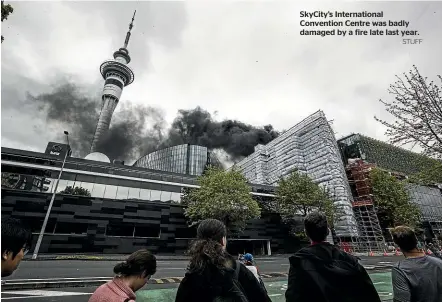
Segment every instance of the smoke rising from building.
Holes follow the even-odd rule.
[[[199,107],[189,110],[179,110],[177,116],[168,130],[163,113],[160,109],[142,105],[135,105],[125,100],[119,111],[115,113],[109,131],[98,146],[98,151],[107,155],[111,160],[116,159],[131,161],[136,159],[143,155],[161,148],[186,143],[201,145],[213,149],[222,149],[234,160],[239,159],[252,153],[256,144],[266,144],[280,134],[270,125],[259,128],[234,120],[225,120],[220,122],[213,119],[210,113]],[[37,105],[39,109],[46,112],[48,124],[59,125],[70,132],[70,140],[75,156],[83,157],[89,153],[94,132],[97,124],[101,102],[99,93],[83,92],[70,81],[56,86],[52,92],[39,95],[28,94],[28,101],[32,102]]]

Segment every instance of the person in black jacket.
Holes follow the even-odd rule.
[[[314,212],[307,215],[304,221],[305,231],[311,242],[311,245],[298,251],[295,255],[289,258],[290,266],[288,281],[288,286],[285,296],[287,302],[302,302],[306,301],[325,302],[344,302],[348,301],[367,302],[376,302],[381,301],[372,282],[365,269],[358,262],[356,258],[340,250],[336,247],[325,241],[329,231],[326,216],[319,212]]]
[[[226,252],[226,237],[227,233],[225,225],[221,221],[213,219],[208,219],[201,222],[197,230],[197,238],[191,246],[189,252],[191,259],[185,276],[181,282],[178,289],[175,302],[212,302],[215,298],[224,297],[226,301],[236,299],[228,296],[236,289],[235,284],[239,283],[239,289],[249,302],[272,302],[267,294],[261,287],[254,275],[242,264],[232,256]],[[239,281],[234,283],[235,273],[237,271],[237,265],[240,265],[237,280]]]

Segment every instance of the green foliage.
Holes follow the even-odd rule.
[[[335,216],[338,212],[336,207],[330,198],[330,196],[326,190],[313,182],[309,176],[294,171],[285,179],[281,178],[276,188],[277,204],[277,210],[281,216],[282,220],[286,223],[292,226],[292,232],[297,234],[295,224],[299,223],[299,216],[305,216],[310,212],[314,210],[322,211],[326,214],[331,227],[335,219]]]
[[[63,190],[58,193],[60,194],[75,195],[91,197],[91,194],[89,190],[81,187],[77,187],[73,188],[72,186],[68,186]]]
[[[374,200],[379,220],[382,228],[386,229],[400,225],[406,225],[414,228],[419,225],[421,212],[417,205],[410,202],[410,196],[405,186],[405,182],[401,182],[396,178],[388,173],[377,168],[370,171],[370,178],[373,189]]]
[[[426,168],[421,172],[411,175],[408,180],[413,183],[416,183],[422,185],[427,185],[442,184],[442,162],[438,162],[436,161],[434,165],[432,167]]]
[[[430,169],[441,162],[423,155],[406,150],[381,141],[376,140],[362,135],[360,135],[359,146],[360,144],[361,151],[365,156],[365,160],[376,165],[381,168],[392,171],[399,172],[409,175],[421,172],[425,170]]]
[[[8,18],[9,14],[13,13],[13,8],[10,4],[4,5],[4,1],[1,1],[1,22],[2,22]],[[3,42],[4,38],[5,37],[1,36],[1,42]]]
[[[185,190],[182,199],[187,206],[185,210],[185,214],[192,224],[196,224],[205,219],[212,218],[220,220],[224,222],[228,228],[235,226],[240,230],[244,228],[248,220],[260,217],[260,209],[257,202],[253,199],[250,193],[250,188],[244,176],[236,170],[226,171],[213,167],[209,167],[203,175],[199,177],[197,181],[200,187],[196,189]]]

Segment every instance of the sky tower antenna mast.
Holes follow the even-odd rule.
[[[128,65],[131,60],[128,49],[127,48],[131,34],[136,11],[135,9],[123,47],[113,53],[114,60],[108,60],[102,63],[100,67],[100,73],[105,81],[102,96],[102,105],[100,114],[91,147],[91,153],[95,152],[99,152],[100,144],[102,141],[109,128],[113,113],[120,99],[124,87],[130,85],[134,80],[134,73]]]

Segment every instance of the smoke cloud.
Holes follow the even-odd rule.
[[[134,105],[126,100],[118,104],[119,110],[114,113],[109,131],[98,147],[99,152],[106,154],[111,160],[116,159],[130,161],[136,160],[141,156],[161,148],[187,143],[205,146],[211,149],[223,150],[233,160],[238,160],[253,153],[256,144],[266,144],[280,134],[270,125],[259,128],[234,120],[215,121],[210,113],[199,107],[189,110],[179,110],[177,116],[168,130],[163,113],[160,109],[142,105]],[[66,129],[70,129],[70,142],[75,156],[84,157],[89,153],[101,106],[101,97],[100,92],[83,91],[78,87],[70,82],[66,82],[54,87],[53,92],[36,95],[28,94],[27,100],[38,106],[39,110],[46,112],[48,125],[61,125]],[[54,139],[61,140],[60,136]]]
[[[168,133],[167,140],[161,144],[164,147],[187,143],[205,146],[211,149],[222,149],[235,160],[249,155],[254,152],[254,147],[258,144],[266,144],[278,136],[280,134],[272,128],[272,124],[259,128],[234,120],[225,120],[220,122],[213,120],[211,114],[199,107],[191,110],[179,110],[178,115],[175,119]]]

